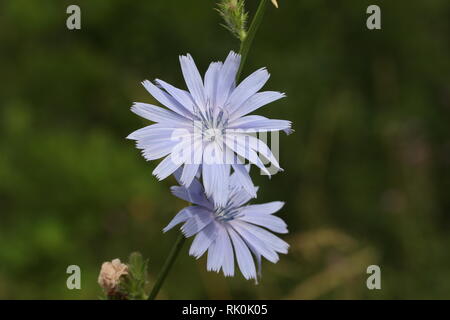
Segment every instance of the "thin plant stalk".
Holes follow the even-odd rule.
[[[163,283],[167,276],[177,257],[182,248],[185,241],[185,236],[181,233],[180,233],[165,262],[162,269],[159,274],[155,283],[148,297],[148,300],[154,300],[156,297]]]
[[[251,23],[246,37],[241,43],[239,53],[241,56],[241,61],[239,69],[236,77],[236,81],[238,81],[242,72],[243,67],[245,64],[249,50],[255,37],[257,31],[262,21],[264,14],[266,8],[267,0],[261,0],[258,7],[253,19]]]

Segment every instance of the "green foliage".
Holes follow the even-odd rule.
[[[146,300],[148,291],[148,259],[144,260],[141,254],[137,252],[133,252],[135,253],[130,254],[129,260],[127,264],[128,266],[128,274],[121,283],[121,287],[119,291],[126,293],[127,299],[132,300]]]

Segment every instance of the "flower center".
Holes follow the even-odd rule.
[[[230,221],[234,219],[239,214],[239,210],[238,210],[234,208],[217,208],[215,211],[215,215],[217,220],[220,221]]]
[[[222,130],[217,128],[209,128],[204,131],[204,136],[206,140],[211,142],[215,141],[218,137],[222,136]]]
[[[197,108],[195,111],[194,129],[200,131],[204,139],[208,142],[213,142],[219,140],[225,132],[228,125],[228,117],[227,112],[220,108],[212,109],[214,108],[208,108],[205,110],[201,110]]]

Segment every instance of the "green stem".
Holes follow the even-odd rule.
[[[261,0],[258,7],[250,26],[249,30],[245,39],[241,43],[239,53],[241,56],[241,61],[238,72],[236,77],[236,81],[238,81],[240,77],[243,67],[246,61],[249,50],[254,39],[257,31],[262,21],[264,14],[266,6],[267,0]]]
[[[148,297],[148,300],[154,300],[156,297],[165,279],[181,249],[185,241],[185,236],[181,233],[180,234],[174,245],[171,250],[164,264],[162,269],[158,275],[157,279]]]

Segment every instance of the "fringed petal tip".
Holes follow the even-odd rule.
[[[163,228],[162,231],[164,233],[168,232],[171,228],[168,228],[167,226]]]
[[[230,57],[237,58],[241,58],[241,55],[240,54],[235,52],[232,50],[230,51],[228,56]]]
[[[125,139],[130,140],[136,140],[134,132],[125,137]]]

